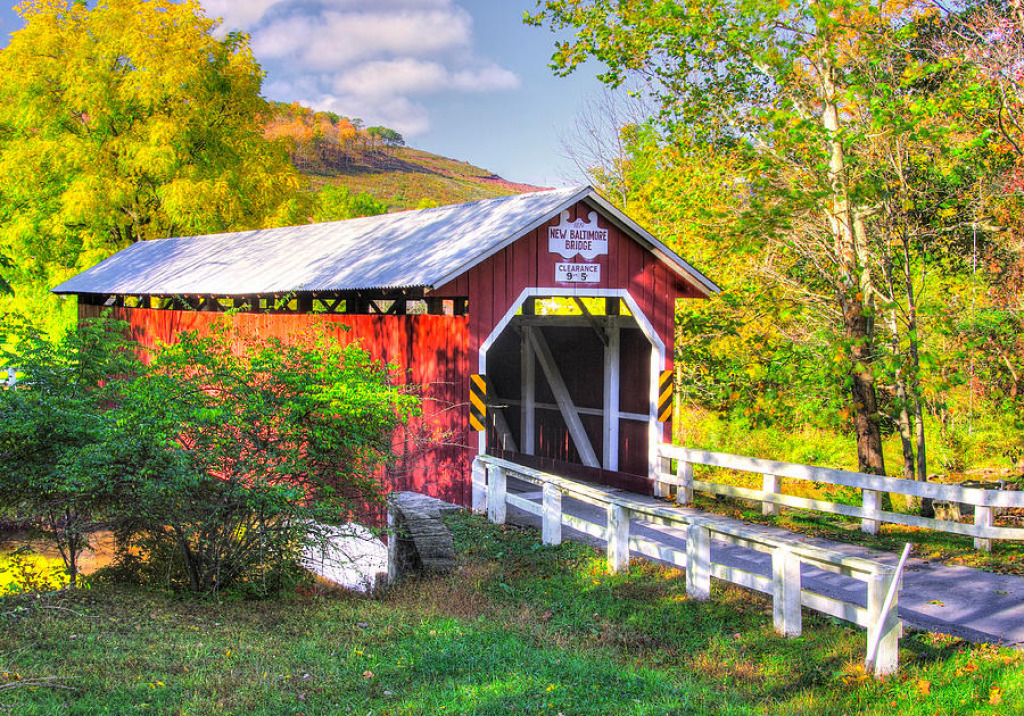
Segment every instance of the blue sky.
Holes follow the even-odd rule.
[[[547,65],[556,38],[546,29],[523,26],[522,11],[533,9],[533,0],[200,0],[209,15],[225,18],[225,28],[250,32],[254,52],[268,74],[263,93],[273,100],[294,101],[399,130],[411,145],[487,168],[510,180],[555,187],[584,181],[562,150],[561,138],[570,135],[578,111],[586,100],[601,94],[595,67],[568,78],[556,78]],[[2,43],[21,23],[11,9],[0,16]]]

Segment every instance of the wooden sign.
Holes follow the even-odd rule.
[[[589,213],[589,222],[581,219],[569,222],[569,211],[562,211],[559,225],[548,229],[549,252],[560,255],[563,259],[570,260],[578,256],[589,262],[601,255],[607,255],[609,251],[609,231],[598,227],[598,215],[593,211]]]
[[[555,279],[558,282],[577,283],[599,283],[601,279],[601,265],[594,263],[555,263]]]

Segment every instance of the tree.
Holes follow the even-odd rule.
[[[366,132],[375,144],[379,143],[388,148],[392,148],[404,146],[405,142],[403,136],[395,130],[381,126],[373,126],[366,129]]]
[[[105,407],[118,398],[120,385],[140,368],[130,344],[122,338],[123,325],[95,321],[53,340],[32,326],[7,318],[0,343],[9,346],[1,351],[2,364],[19,368],[20,380],[14,387],[0,390],[0,458],[5,470],[0,485],[0,502],[20,513],[28,523],[52,540],[63,558],[72,588],[78,583],[80,553],[88,546],[88,535],[93,522],[106,510],[119,487],[104,482],[100,474],[80,469],[79,458],[95,446],[112,426]]]
[[[4,277],[2,273],[0,273],[0,296],[12,293],[12,289],[9,283]],[[0,253],[0,271],[5,271],[13,268],[13,264],[7,257]]]
[[[878,197],[866,147],[879,124],[859,121],[865,111],[874,120],[892,116],[874,109],[898,103],[907,111],[882,128],[915,142],[912,114],[920,108],[898,75],[879,87],[868,70],[885,54],[912,56],[902,68],[923,78],[941,70],[912,55],[918,22],[939,13],[929,6],[896,0],[800,0],[790,3],[762,0],[727,2],[660,0],[638,4],[607,0],[547,0],[528,21],[576,31],[573,38],[557,45],[552,65],[558,73],[569,73],[592,56],[607,66],[602,79],[614,87],[638,73],[662,104],[661,126],[694,142],[741,156],[749,205],[745,213],[749,229],[774,237],[787,249],[775,272],[782,286],[806,305],[813,303],[834,332],[844,370],[861,471],[881,474],[885,472],[881,438],[886,417],[879,401],[878,285],[870,222]],[[922,115],[935,106],[925,102]]]
[[[312,218],[314,222],[323,222],[336,221],[360,217],[381,215],[387,212],[387,206],[384,202],[374,199],[372,195],[365,192],[354,194],[346,187],[339,185],[326,185],[313,196],[313,213]]]
[[[101,0],[97,5],[59,0],[27,0],[17,7],[26,24],[0,53],[0,251],[13,264],[4,274],[17,291],[38,292],[136,241],[178,235],[256,228],[277,223],[276,213],[298,189],[299,180],[282,147],[263,139],[260,125],[269,108],[259,94],[263,75],[251,52],[247,37],[233,32],[218,40],[216,21],[207,18],[197,0]]]
[[[383,503],[379,472],[391,455],[392,431],[418,409],[417,398],[391,385],[386,367],[373,363],[357,345],[343,347],[325,330],[283,341],[261,339],[221,325],[209,337],[185,332],[178,343],[159,350],[147,371],[126,386],[101,439],[81,453],[77,468],[107,485],[119,485],[113,504],[119,538],[142,552],[156,572],[198,595],[244,585],[259,596],[278,589],[304,547],[327,537],[330,526],[366,516],[367,509]]]

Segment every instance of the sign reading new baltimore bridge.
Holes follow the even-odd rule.
[[[559,255],[569,261],[579,255],[585,262],[555,263],[555,281],[571,283],[598,283],[601,279],[601,264],[591,263],[597,256],[609,254],[609,231],[598,227],[598,216],[596,212],[589,212],[589,222],[582,219],[569,222],[569,211],[562,211],[559,226],[549,227],[548,234],[549,252]]]

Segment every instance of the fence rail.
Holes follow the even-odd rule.
[[[693,501],[693,491],[698,491],[762,502],[764,515],[776,514],[778,505],[861,518],[861,531],[875,535],[881,522],[929,529],[973,537],[976,549],[990,551],[993,539],[1024,540],[1024,529],[994,525],[994,508],[1024,508],[1024,492],[961,487],[957,485],[932,483],[739,456],[663,444],[659,447],[660,463],[677,460],[677,469],[673,472],[662,463],[656,481],[656,492],[666,494],[669,486],[677,486],[677,500],[685,505]],[[920,498],[968,504],[974,507],[974,525],[965,523],[881,510],[881,495],[886,492]],[[862,506],[842,504],[827,500],[798,497],[782,493],[782,478],[801,480],[860,489],[862,493]],[[693,479],[694,464],[762,474],[762,490]]]
[[[897,617],[900,574],[896,568],[873,560],[847,556],[799,542],[796,538],[778,537],[752,526],[726,524],[712,518],[683,514],[672,508],[648,504],[620,492],[564,478],[487,455],[479,455],[473,463],[473,508],[479,512],[486,512],[492,523],[505,524],[508,505],[541,517],[543,543],[560,544],[563,525],[607,541],[608,568],[614,572],[627,567],[631,551],[685,568],[687,594],[694,599],[709,600],[712,577],[772,595],[774,628],[785,637],[799,636],[802,629],[801,607],[806,607],[867,628],[868,652],[878,652],[871,667],[878,676],[895,672],[898,666],[898,642],[903,628]],[[800,570],[803,564],[854,578],[867,583],[867,608],[803,589]],[[767,553],[771,558],[771,577],[711,561],[711,540],[723,542]],[[652,524],[686,528],[686,552],[630,534],[630,519]],[[595,523],[562,511],[563,495],[606,510],[604,524]],[[509,475],[542,488],[540,504],[506,491]]]

